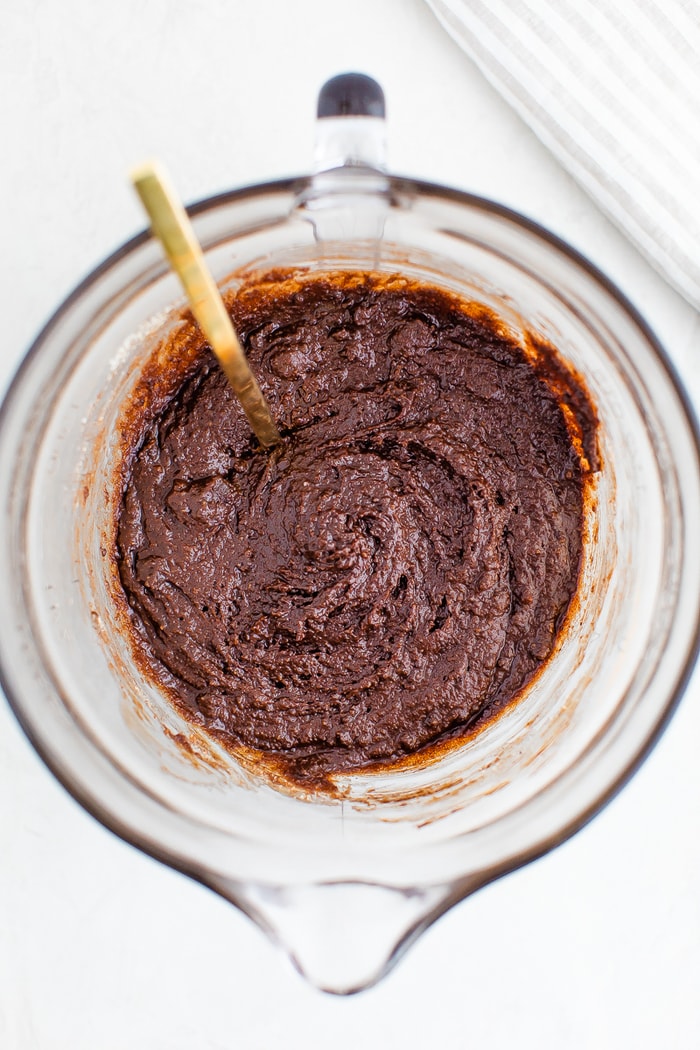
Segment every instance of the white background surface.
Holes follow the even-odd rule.
[[[461,903],[427,933],[383,984],[353,999],[337,1000],[311,990],[248,920],[207,891],[127,847],[86,815],[40,765],[3,702],[0,706],[0,1047],[4,1050],[200,1050],[388,1047],[591,1048],[694,1048],[700,1044],[700,680],[697,675],[663,740],[631,784],[592,824],[562,848]],[[297,0],[125,0],[108,6],[81,0],[5,0],[0,38],[0,305],[2,312],[0,375],[3,387],[38,329],[62,298],[91,267],[144,224],[124,175],[130,165],[151,155],[163,157],[188,202],[233,186],[307,170],[311,159],[315,97],[326,77],[351,68],[367,72],[382,82],[388,101],[391,169],[499,198],[567,238],[619,283],[657,331],[700,405],[700,318],[626,243],[497,96],[418,0]]]

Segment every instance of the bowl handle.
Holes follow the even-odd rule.
[[[386,154],[385,106],[383,90],[377,82],[364,74],[348,73],[333,77],[322,86],[318,99],[314,157],[314,171],[318,173],[339,168],[368,168],[375,171],[384,171]]]
[[[323,243],[380,242],[391,201],[389,180],[385,170],[386,140],[384,97],[381,87],[372,79],[361,74],[351,73],[332,78],[322,87],[318,100],[313,169],[313,174],[302,184],[295,203],[297,215],[312,223],[316,242]]]

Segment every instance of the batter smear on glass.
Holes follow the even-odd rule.
[[[117,566],[140,659],[188,717],[227,743],[266,752],[294,781],[321,781],[330,774],[395,761],[449,735],[459,735],[496,713],[518,694],[548,658],[577,587],[582,554],[585,478],[595,467],[595,416],[585,393],[553,352],[532,342],[525,351],[489,311],[436,288],[394,276],[340,273],[320,275],[275,274],[229,297],[228,305],[248,356],[285,440],[271,453],[260,451],[234,395],[189,314],[171,338],[177,365],[155,383],[146,371],[134,397],[126,433],[116,536]]]

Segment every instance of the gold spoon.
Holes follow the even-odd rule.
[[[164,171],[157,163],[149,162],[131,171],[131,180],[149,217],[153,233],[160,240],[170,265],[181,281],[196,319],[240,403],[261,446],[267,449],[280,442],[281,438],[262,392],[251,370],[218,288],[205,262],[202,251],[188,217]]]

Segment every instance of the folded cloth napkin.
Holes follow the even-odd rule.
[[[690,301],[700,308],[700,3],[696,0],[426,0],[443,25],[550,150],[658,270]]]

